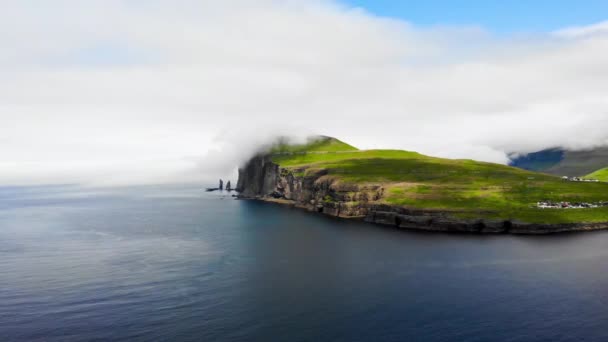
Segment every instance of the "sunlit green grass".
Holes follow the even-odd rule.
[[[597,179],[603,182],[608,182],[608,168],[604,168],[587,175],[583,178],[593,179]]]
[[[337,139],[333,138],[320,136],[321,137],[313,138],[310,142],[303,144],[290,144],[287,140],[283,139],[273,146],[270,152],[273,153],[287,153],[310,152],[326,152],[349,151],[356,151],[356,148]]]
[[[323,144],[314,145],[316,153],[281,155],[272,155],[273,161],[284,167],[292,169],[300,176],[305,176],[309,170],[326,170],[330,176],[346,182],[382,184],[386,191],[383,199],[386,203],[415,208],[452,211],[456,216],[467,217],[521,220],[527,222],[552,223],[587,222],[608,221],[608,208],[584,209],[541,209],[534,207],[537,202],[543,200],[582,202],[608,201],[608,183],[588,183],[564,181],[557,177],[492,163],[479,162],[470,160],[457,160],[429,157],[413,152],[393,150],[379,150],[318,153],[324,150]]]

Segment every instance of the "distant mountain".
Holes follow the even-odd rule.
[[[608,147],[603,147],[585,151],[569,151],[557,148],[548,149],[513,158],[510,164],[512,166],[528,170],[563,176],[583,176],[608,166]]]
[[[565,151],[560,149],[547,149],[537,152],[535,152],[513,158],[509,165],[512,166],[527,170],[544,172],[550,168],[555,166],[563,161],[565,153]]]

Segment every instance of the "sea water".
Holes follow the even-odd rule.
[[[87,341],[96,340],[135,341],[586,341],[608,341],[608,232],[575,233],[547,236],[480,235],[412,232],[323,216],[277,205],[232,199],[230,192],[207,193],[197,186],[183,185],[92,189],[73,186],[0,187],[0,341]]]

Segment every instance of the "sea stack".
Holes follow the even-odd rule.
[[[226,189],[227,191],[231,191],[232,190],[231,187],[231,183],[229,180],[226,185]]]
[[[219,190],[223,190],[223,181],[221,178],[219,181]]]

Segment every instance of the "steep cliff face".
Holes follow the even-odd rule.
[[[452,232],[533,234],[542,234],[573,231],[608,229],[608,223],[537,224],[507,220],[458,219],[453,211],[414,209],[384,203],[385,190],[382,184],[358,184],[345,182],[335,179],[325,170],[301,170],[290,168],[282,168],[265,156],[256,156],[240,169],[237,190],[240,198],[249,198],[284,204],[342,218],[358,218],[368,222],[407,229]]]
[[[249,161],[244,167],[239,170],[238,190],[241,198],[252,198],[289,205],[337,217],[362,219],[368,222],[403,228],[442,231],[491,232],[497,233],[507,231],[513,228],[511,222],[489,222],[458,220],[451,217],[443,212],[428,210],[414,210],[383,203],[384,189],[381,184],[357,184],[342,182],[335,179],[328,175],[326,170],[308,171],[305,176],[297,170],[282,168],[266,157],[258,156]]]
[[[384,189],[378,185],[358,185],[340,182],[327,175],[327,171],[321,170],[314,172],[309,172],[305,175],[297,175],[297,170],[282,168],[266,157],[258,156],[249,161],[243,168],[239,169],[239,177],[237,189],[240,193],[240,198],[252,198],[285,203],[334,216],[345,217],[357,217],[362,218],[367,215],[370,202],[379,200],[383,195]]]
[[[265,156],[256,156],[249,161],[243,168],[239,169],[239,176],[236,189],[242,197],[255,198],[259,198],[264,197],[272,193],[276,187],[278,180],[279,170],[279,166],[271,162],[270,159]]]

